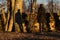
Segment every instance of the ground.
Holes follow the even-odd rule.
[[[0,40],[60,40],[60,33],[58,32],[54,32],[42,33],[44,32],[40,33],[18,33],[12,32],[6,33],[8,32],[4,33],[0,33]]]

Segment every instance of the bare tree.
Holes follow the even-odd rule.
[[[29,6],[30,12],[29,20],[29,24],[28,27],[30,33],[31,31],[32,26],[33,28],[34,18],[35,14],[34,16],[35,12],[36,2],[36,0],[29,0],[29,2],[30,6],[29,4],[30,8]]]
[[[54,13],[53,10],[54,7],[53,4],[54,3],[53,0],[50,0],[48,4],[48,6],[50,13],[50,24],[49,22],[50,26],[50,30],[55,31],[55,20],[53,14]]]

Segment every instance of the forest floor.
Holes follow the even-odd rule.
[[[11,32],[4,32],[6,33],[0,32],[0,40],[60,40],[60,32],[49,32],[45,33],[47,32],[43,33],[45,32],[39,33],[23,33]]]

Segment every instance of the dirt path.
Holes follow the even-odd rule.
[[[12,32],[14,33],[0,33],[0,40],[60,40],[60,33],[16,33]]]

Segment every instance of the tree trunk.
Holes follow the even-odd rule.
[[[32,11],[30,14],[29,25],[28,26],[30,30],[29,31],[30,33],[33,26],[35,20],[34,19],[35,15],[34,17],[35,13],[35,12],[36,0],[33,0],[33,3],[31,3],[32,6],[31,10],[32,8],[31,12]]]

